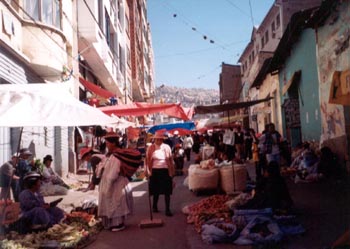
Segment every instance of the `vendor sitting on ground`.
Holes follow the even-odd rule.
[[[275,161],[271,161],[268,165],[264,177],[258,182],[254,191],[253,198],[243,205],[238,208],[241,209],[254,209],[271,208],[275,211],[280,210],[287,211],[293,206],[293,201],[290,195],[285,181],[280,174],[279,164]]]
[[[29,172],[24,178],[24,183],[26,188],[19,196],[19,200],[22,213],[22,217],[29,226],[25,228],[31,232],[31,230],[45,229],[50,227],[60,222],[64,217],[64,212],[59,208],[49,204],[45,202],[43,197],[39,191],[41,184],[41,175],[35,172]]]
[[[70,188],[55,172],[51,166],[53,160],[51,155],[46,155],[43,159],[43,164],[44,164],[42,172],[43,180],[42,189],[41,187],[41,192],[44,196],[51,195],[63,195],[67,194],[67,190]]]

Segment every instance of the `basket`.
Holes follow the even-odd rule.
[[[188,185],[190,190],[195,191],[214,189],[217,189],[218,185],[219,175],[218,169],[217,168],[211,169],[203,169],[199,168],[199,165],[191,165],[188,170]]]
[[[237,191],[242,191],[246,188],[247,178],[247,173],[246,166],[241,164],[235,164],[234,167],[234,176],[235,181],[233,181],[233,177],[232,166],[224,166],[220,168],[220,186],[223,191],[227,194],[232,194]]]
[[[0,209],[0,224],[3,225],[7,225],[12,223],[18,220],[19,219],[20,209],[20,204],[17,202],[13,202],[15,203],[7,204],[1,204]]]

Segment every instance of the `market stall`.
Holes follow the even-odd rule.
[[[104,125],[116,123],[114,119],[97,109],[83,103],[78,100],[71,94],[73,86],[71,83],[41,83],[39,84],[3,84],[0,89],[0,97],[2,101],[0,103],[0,126],[5,127],[24,127],[33,126],[37,127],[58,126],[75,126]],[[18,235],[14,232],[6,233],[7,239],[2,241],[1,248],[7,248],[3,243],[16,244],[17,240],[22,241],[18,244],[29,243],[37,245],[44,244],[50,240],[54,240],[56,236],[62,236],[61,248],[65,247],[64,243],[73,243],[78,244],[87,239],[91,226],[82,228],[81,224],[75,224],[71,223],[66,219],[64,224],[52,228],[39,234]],[[1,205],[0,211],[1,223],[2,229],[5,225],[7,231],[11,230],[11,226],[16,226],[15,222],[19,219],[19,204],[6,201]],[[30,248],[38,248],[40,247],[28,246]],[[20,247],[9,247],[12,248],[22,248]]]

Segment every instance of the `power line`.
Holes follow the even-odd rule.
[[[201,35],[204,40],[208,40],[211,44],[216,44],[223,49],[228,51],[230,52],[232,52],[223,45],[219,43],[212,38],[212,39],[205,33],[199,31],[194,23],[184,15],[183,15],[175,8],[168,3],[167,2],[163,2],[163,6],[169,10],[170,11],[175,10],[176,12],[177,13],[173,13],[173,18],[179,18],[182,22],[182,23],[191,28],[191,30]]]
[[[253,13],[252,9],[251,0],[249,0],[250,11],[250,15],[252,23],[253,28],[254,26],[254,22]]]
[[[204,78],[213,73],[218,69],[221,68],[221,63],[220,65],[207,72],[206,73],[199,76],[194,79],[195,80],[199,80]]]
[[[226,0],[228,3],[236,9],[240,11],[238,12],[240,12],[248,17],[250,17],[250,15],[240,8],[235,4],[229,0]]]
[[[211,47],[209,48],[208,48],[196,50],[185,52],[181,52],[172,54],[156,56],[155,58],[160,59],[169,57],[182,56],[186,56],[188,55],[200,53],[212,50],[218,49],[220,47]],[[226,45],[224,46],[228,47],[233,46],[233,45],[245,42],[247,42],[247,40],[242,41],[234,42],[233,42]]]

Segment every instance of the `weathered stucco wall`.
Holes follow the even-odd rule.
[[[294,82],[292,86],[288,89],[294,89],[294,95],[298,96],[300,115],[300,125],[302,141],[313,141],[311,140],[319,141],[321,133],[320,109],[318,85],[319,85],[317,74],[315,39],[315,32],[311,29],[305,29],[301,34],[297,43],[294,44],[292,49],[291,56],[286,61],[284,67],[279,74],[280,88],[282,89],[285,84],[290,80],[295,72],[301,71],[301,74],[299,82]],[[292,97],[288,91],[282,96],[282,104],[284,100]]]
[[[350,69],[350,56],[349,39],[350,29],[349,25],[350,21],[350,1],[342,1],[333,12],[323,25],[316,30],[317,40],[317,51],[318,73],[320,88],[320,95],[321,115],[322,127],[321,144],[326,145],[331,145],[333,149],[337,150],[338,154],[346,155],[346,137],[344,113],[344,108],[342,105],[332,104],[329,103],[329,98],[333,75],[334,71],[342,71]]]

